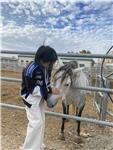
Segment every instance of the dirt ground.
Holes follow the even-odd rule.
[[[99,150],[113,150],[113,128],[111,127],[102,127],[98,125],[91,124],[82,122],[81,125],[81,136],[79,139],[76,135],[76,121],[70,120],[66,122],[65,131],[65,140],[61,140],[60,135],[61,118],[55,117],[50,116],[46,115],[45,134],[45,140],[46,150]],[[25,111],[19,111],[12,109],[5,108],[1,108],[1,150],[17,150],[21,149],[22,144],[23,144],[26,132],[27,122]],[[22,106],[24,106],[19,96],[20,88],[20,84],[15,82],[10,82],[2,81],[1,84],[1,102],[4,103],[12,104]],[[93,97],[93,93],[92,96],[88,96],[87,99],[85,108],[82,115],[84,117],[96,119],[98,119],[98,115],[96,113],[92,98]],[[4,76],[10,77],[21,78],[21,74],[20,73],[8,72],[2,71],[1,73],[3,77]],[[54,109],[48,109],[46,106],[46,102],[45,105],[45,109],[50,111],[57,112],[62,112],[61,102],[60,101]],[[110,103],[109,106],[110,111],[113,113],[113,104]],[[109,117],[108,115],[107,120],[113,122],[113,118]],[[70,108],[70,114],[72,114],[72,110]]]

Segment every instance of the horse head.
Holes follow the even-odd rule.
[[[78,66],[78,65],[77,61],[73,61],[69,62],[69,63],[64,65],[60,67],[59,68],[55,73],[53,77],[54,86],[60,89],[61,89],[62,92],[61,93],[62,96],[66,95],[68,93],[69,89],[72,84],[73,70],[77,68]]]

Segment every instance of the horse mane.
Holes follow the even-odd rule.
[[[70,79],[73,73],[72,69],[73,70],[77,68],[78,68],[78,62],[76,61],[70,61],[70,62],[60,67],[55,73],[53,77],[55,77],[56,73],[57,75],[58,73],[63,71],[63,73],[61,79],[61,84],[67,76],[70,76]]]

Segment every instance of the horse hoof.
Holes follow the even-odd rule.
[[[81,133],[81,135],[83,138],[87,138],[91,136],[90,135],[89,133]]]
[[[65,136],[64,133],[60,133],[60,140],[65,140]]]

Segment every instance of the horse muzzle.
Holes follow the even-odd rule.
[[[49,108],[53,108],[57,103],[59,98],[59,95],[57,95],[49,94],[47,100],[47,105]]]

